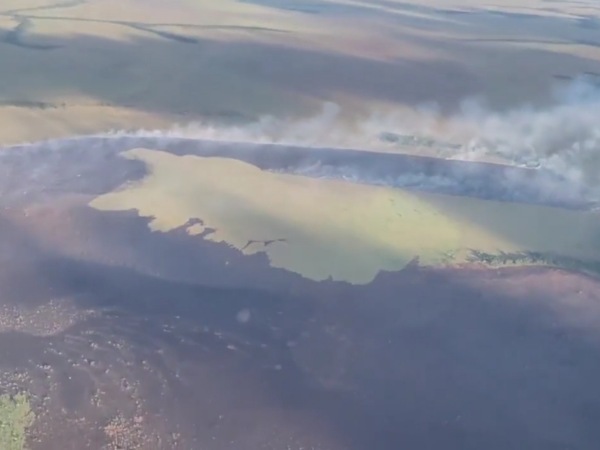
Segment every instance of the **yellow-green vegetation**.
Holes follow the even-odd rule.
[[[202,237],[215,242],[224,242],[247,254],[266,252],[272,266],[286,269],[316,280],[331,278],[359,283],[370,282],[380,270],[399,270],[418,254],[427,263],[439,260],[442,251],[456,248],[460,238],[459,227],[410,194],[377,187],[367,187],[341,181],[309,179],[305,177],[265,172],[247,163],[223,158],[182,157],[159,151],[136,149],[126,153],[127,157],[143,160],[150,168],[152,174],[139,183],[94,199],[90,206],[103,210],[137,210],[141,216],[152,217],[150,226],[153,230],[166,232],[183,226],[192,218],[201,219],[203,227],[196,223],[187,230],[196,235],[207,229],[215,229]]]
[[[360,185],[344,181],[317,179],[294,175],[265,172],[249,164],[232,159],[174,155],[166,152],[135,148],[123,154],[128,158],[144,161],[149,169],[149,175],[139,182],[94,199],[90,205],[100,210],[137,210],[140,216],[151,218],[150,228],[164,233],[187,225],[188,234],[216,242],[224,242],[246,254],[265,252],[272,266],[289,270],[315,280],[332,279],[360,283],[368,283],[381,271],[399,270],[417,256],[423,265],[467,261],[473,249],[491,253],[500,251],[513,252],[525,250],[551,252],[572,257],[594,257],[599,253],[598,242],[591,239],[600,229],[596,216],[575,211],[429,194],[420,194],[382,187]]]
[[[5,450],[22,450],[26,448],[26,431],[32,425],[34,418],[27,395],[22,393],[14,396],[6,395],[0,396],[0,449]]]
[[[512,248],[498,246],[497,250],[512,251],[530,251],[561,255],[573,258],[589,260],[600,259],[600,214],[596,212],[567,209],[529,204],[479,200],[471,198],[435,195],[427,197],[427,201],[445,216],[463,221],[470,227],[476,226],[488,230],[491,234],[502,237],[508,242],[512,243]],[[471,249],[484,250],[472,244]]]

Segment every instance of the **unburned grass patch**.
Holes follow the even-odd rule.
[[[0,396],[0,449],[5,450],[22,450],[26,448],[26,434],[27,430],[32,424],[34,420],[34,414],[31,409],[28,396],[22,393],[12,396],[7,394]]]

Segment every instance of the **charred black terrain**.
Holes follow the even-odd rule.
[[[2,209],[0,220],[0,378],[3,393],[28,392],[37,418],[28,434],[30,449],[243,449],[396,450],[400,448],[444,449],[595,449],[600,438],[600,390],[596,384],[600,374],[600,285],[593,278],[546,268],[487,269],[473,265],[457,268],[424,269],[415,264],[398,273],[381,273],[371,284],[359,286],[341,282],[314,282],[284,270],[270,268],[265,255],[245,256],[230,247],[189,236],[183,229],[165,233],[150,232],[146,220],[131,213],[102,212],[86,207],[88,199],[144,175],[143,165],[117,157],[120,150],[133,146],[131,139],[72,141],[53,151],[51,143],[1,153]],[[283,161],[274,148],[258,148],[242,155],[263,168],[291,170],[308,160],[331,161],[342,156],[338,151],[310,150],[306,156],[293,148]],[[240,156],[232,146],[199,148],[195,142],[167,140],[160,145],[172,151]],[[355,163],[368,166],[370,156],[354,155]],[[137,139],[135,145],[150,145],[154,141]]]

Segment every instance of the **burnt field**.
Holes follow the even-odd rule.
[[[598,450],[600,439],[600,152],[600,50],[598,1],[351,0],[2,0],[0,10],[0,450]]]
[[[397,273],[383,273],[366,287],[334,282],[313,282],[281,270],[272,270],[261,256],[244,257],[222,245],[192,239],[184,233],[151,234],[141,219],[88,211],[43,208],[24,219],[4,216],[2,230],[2,305],[14,314],[0,336],[2,391],[29,391],[37,418],[30,432],[31,449],[123,448],[172,449],[349,449],[446,448],[450,449],[565,448],[594,449],[597,442],[600,393],[597,387],[600,313],[597,281],[552,269],[431,269],[411,267]],[[79,259],[48,251],[39,243],[52,238],[60,245],[66,230],[81,232],[89,243]],[[103,246],[95,249],[96,263],[84,260],[100,228]],[[43,221],[35,236],[26,234],[28,220]],[[135,262],[142,266],[152,265],[155,275],[142,275]],[[15,317],[22,317],[29,326],[16,326]],[[134,241],[137,254],[127,258]]]
[[[347,174],[360,167],[365,177],[418,172],[428,177],[468,175],[466,164],[420,158],[333,150],[254,146],[149,138],[86,138],[7,149],[1,153],[0,274],[0,381],[3,394],[28,393],[35,419],[27,434],[31,450],[106,449],[395,450],[399,448],[448,449],[595,449],[599,439],[600,397],[597,380],[600,375],[600,286],[596,279],[555,269],[536,267],[491,269],[475,264],[421,268],[417,259],[402,271],[382,271],[369,283],[359,285],[338,281],[313,281],[293,272],[272,267],[265,253],[245,255],[231,246],[189,235],[184,227],[167,232],[152,232],[147,219],[130,212],[105,212],[88,207],[89,199],[146,175],[143,163],[118,157],[121,151],[138,146],[161,148],[179,154],[219,155],[242,159],[267,170],[300,172],[308,167],[333,168]],[[479,172],[486,171],[491,178],[509,176],[502,166],[478,165],[472,179],[489,182]],[[535,189],[534,179],[527,175],[521,179]]]
[[[598,439],[600,392],[597,387],[600,313],[597,281],[579,275],[539,268],[492,270],[475,267],[430,270],[414,266],[397,273],[383,273],[367,286],[311,281],[282,270],[272,270],[261,255],[246,257],[222,245],[191,239],[185,232],[151,233],[140,218],[82,210],[65,210],[57,206],[30,212],[25,220],[14,210],[4,216],[0,237],[3,263],[1,267],[3,311],[12,310],[12,327],[0,334],[3,391],[28,391],[36,417],[29,439],[31,449],[132,448],[157,449],[349,449],[446,448],[450,449],[565,448],[594,449]],[[60,241],[76,230],[85,241],[79,258],[48,250],[41,242]],[[27,235],[26,221],[44,221],[36,235]],[[94,240],[96,262],[85,261]],[[24,318],[27,326],[15,326],[15,316]],[[140,250],[135,258],[130,255],[132,245]],[[139,272],[151,266],[153,276]]]
[[[407,154],[385,153],[347,149],[316,148],[269,144],[253,144],[155,136],[111,136],[107,137],[85,137],[55,140],[4,148],[0,156],[0,169],[3,175],[4,186],[0,185],[3,193],[13,189],[16,183],[22,183],[29,195],[34,195],[37,189],[65,191],[89,191],[89,178],[96,172],[105,173],[101,181],[109,188],[145,174],[143,168],[117,157],[122,151],[137,147],[154,148],[180,155],[215,156],[237,159],[254,165],[264,170],[322,178],[343,179],[358,183],[388,186],[420,191],[503,201],[530,203],[579,209],[592,206],[594,202],[585,186],[573,184],[551,172],[538,169],[523,168],[483,162],[451,160]],[[54,176],[58,167],[63,173],[59,179]],[[89,193],[104,192],[102,187]],[[34,159],[36,168],[31,169]]]

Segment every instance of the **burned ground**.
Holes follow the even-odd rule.
[[[131,448],[274,449],[362,449],[435,448],[462,449],[526,447],[532,449],[573,447],[592,450],[600,437],[596,425],[600,408],[600,391],[597,387],[600,308],[596,279],[548,268],[487,269],[477,266],[431,269],[413,265],[398,273],[381,273],[370,285],[357,286],[341,282],[314,282],[280,269],[272,269],[263,255],[244,256],[234,249],[187,235],[182,229],[166,233],[150,232],[146,220],[131,214],[93,211],[78,196],[56,195],[50,203],[43,200],[4,208],[0,235],[3,308],[35,324],[0,334],[2,382],[6,392],[28,391],[37,418],[28,438],[31,449]],[[50,328],[45,322],[59,317],[69,318]]]

